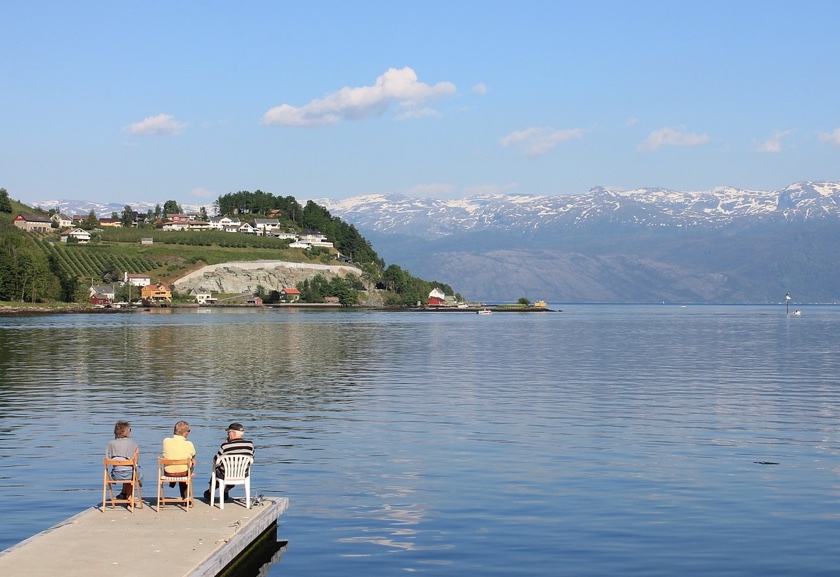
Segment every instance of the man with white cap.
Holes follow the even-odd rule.
[[[243,438],[245,429],[242,424],[235,422],[229,425],[227,429],[227,440],[222,443],[217,453],[214,457],[213,464],[216,469],[216,474],[217,478],[224,478],[224,469],[218,460],[224,455],[247,455],[253,457],[255,453],[254,442]],[[233,486],[226,485],[224,491],[224,499],[228,500],[229,496],[229,492]],[[205,491],[204,495],[205,499],[210,500],[211,496],[212,484],[209,489]]]

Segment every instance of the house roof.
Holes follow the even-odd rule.
[[[295,288],[286,288],[281,291],[282,292],[286,294],[300,294],[299,290]]]
[[[30,222],[41,222],[50,223],[52,222],[49,216],[45,215],[41,215],[27,212],[21,212],[17,217]]]

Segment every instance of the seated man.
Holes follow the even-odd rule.
[[[182,420],[175,424],[173,437],[166,438],[163,442],[163,457],[167,459],[191,459],[191,464],[188,468],[186,465],[171,465],[165,466],[165,472],[167,476],[179,476],[188,477],[191,473],[195,464],[195,456],[196,452],[193,443],[187,440],[190,430],[190,424]],[[179,482],[179,486],[181,498],[186,499],[187,487],[187,482]],[[170,483],[171,488],[175,483]]]
[[[227,440],[222,443],[217,453],[214,457],[213,464],[216,469],[216,478],[224,478],[224,467],[218,464],[220,457],[233,454],[246,455],[253,457],[255,453],[254,445],[252,441],[244,439],[244,425],[235,422],[230,424],[227,430]],[[226,485],[224,491],[224,499],[228,500],[229,496],[229,492],[233,486]],[[205,491],[204,496],[208,501],[211,499],[212,483],[212,476],[210,489]]]

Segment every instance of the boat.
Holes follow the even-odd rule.
[[[477,310],[477,314],[482,315],[488,315],[492,313],[492,310],[487,308],[484,308]]]

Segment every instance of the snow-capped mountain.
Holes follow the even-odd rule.
[[[92,209],[98,218],[109,217],[114,213],[121,215],[125,205],[131,206],[132,210],[143,214],[150,210],[154,211],[157,206],[163,207],[164,202],[151,202],[101,203],[89,201],[62,199],[53,199],[27,203],[34,207],[49,210],[53,209],[68,216],[81,215],[88,215]],[[209,214],[212,210],[212,202],[202,205],[196,204],[179,204],[184,212],[199,212],[203,205]]]
[[[642,227],[719,227],[741,222],[801,221],[811,219],[840,217],[840,183],[826,182],[800,182],[777,191],[744,190],[731,187],[722,187],[700,192],[680,192],[657,188],[643,188],[626,191],[614,190],[597,187],[578,195],[478,195],[455,200],[409,198],[401,195],[368,195],[339,200],[324,199],[315,201],[337,216],[363,230],[386,234],[397,233],[431,239],[484,230],[493,230],[527,234],[543,230],[580,227],[607,222]]]
[[[798,302],[840,302],[840,198],[840,182],[799,182],[777,191],[745,190],[726,186],[699,192],[682,192],[656,188],[613,190],[597,187],[578,195],[479,195],[453,200],[411,198],[399,195],[368,195],[339,200],[315,200],[332,214],[356,226],[388,264],[396,264],[422,278],[447,283],[467,298],[489,302],[514,301],[521,297],[552,302],[696,302],[759,303],[780,302],[789,291]],[[95,213],[100,217],[122,212],[124,205],[58,200],[35,203],[43,209],[56,208],[69,215]],[[155,203],[125,203],[138,211],[154,210]],[[201,205],[181,205],[184,211],[199,212]]]
[[[340,200],[316,200],[333,214],[355,225],[387,262],[398,264],[420,277],[448,283],[470,299],[510,301],[522,297],[560,302],[778,302],[788,292],[795,293],[801,302],[840,302],[840,182],[799,182],[777,191],[745,190],[726,186],[699,192],[680,192],[657,188],[614,190],[597,187],[578,195],[479,195],[457,200],[420,199],[394,195],[369,195]]]

